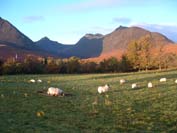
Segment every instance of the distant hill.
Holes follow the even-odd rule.
[[[133,40],[139,40],[139,39],[148,35],[150,38],[155,47],[159,45],[167,45],[166,47],[172,51],[177,51],[172,49],[176,49],[177,48],[172,46],[174,45],[168,45],[170,44],[174,44],[173,42],[163,35],[159,33],[149,31],[139,27],[127,27],[121,26],[116,29],[112,32],[106,35],[98,34],[87,34],[80,39],[75,45],[67,45],[59,43],[55,41],[50,40],[48,37],[45,37],[36,42],[34,42],[21,32],[14,26],[9,22],[8,21],[1,18],[0,19],[0,57],[3,58],[11,56],[14,56],[15,53],[22,54],[20,55],[24,56],[28,54],[33,54],[39,56],[51,56],[63,58],[67,58],[73,56],[75,56],[84,59],[91,59],[98,60],[106,58],[109,58],[110,56],[114,56],[118,58],[125,52],[129,43]]]
[[[35,43],[36,46],[40,47],[40,49],[47,52],[60,57],[65,57],[67,56],[63,53],[64,51],[73,47],[73,45],[66,45],[59,43],[55,41],[50,40],[48,37],[45,37],[36,42]]]
[[[116,29],[116,30],[109,34],[104,36],[100,34],[87,34],[79,40],[79,42],[72,48],[67,51],[67,53],[70,54],[66,56],[75,56],[83,58],[99,58],[99,56],[102,60],[104,57],[108,57],[113,56],[122,55],[123,51],[126,51],[128,44],[133,40],[138,40],[143,37],[148,35],[151,37],[151,41],[154,45],[155,46],[160,44],[165,45],[167,45],[173,43],[173,42],[163,35],[159,33],[150,32],[144,29],[137,27],[125,27],[121,26]]]
[[[116,49],[125,50],[126,50],[129,43],[133,40],[138,40],[144,36],[149,35],[151,36],[151,40],[154,44],[155,45],[159,45],[156,43],[162,44],[166,44],[173,43],[173,42],[161,34],[159,33],[153,33],[141,28],[137,27],[124,27],[120,26],[120,27],[116,29],[116,30],[109,34],[105,36],[103,43],[103,53],[109,52]]]
[[[102,43],[103,45],[103,40],[104,36],[100,34],[87,34],[79,40],[73,47],[67,50],[65,50],[65,53],[66,57],[74,56],[82,58],[90,58],[99,56],[101,53],[103,48],[101,47],[103,47]]]
[[[17,54],[22,58],[29,54],[39,56],[48,56],[51,54],[46,54],[48,53],[42,51],[38,46],[34,44],[34,42],[21,32],[14,26],[9,22],[8,21],[1,18],[0,19],[0,58],[6,58],[13,57]]]
[[[24,48],[28,49],[32,49],[36,48],[34,44],[32,43],[34,42],[22,33],[15,27],[10,23],[8,21],[1,18],[0,19],[0,43],[4,43],[10,46]]]
[[[51,56],[50,54],[39,51],[35,51],[23,49],[18,47],[14,47],[4,44],[0,43],[0,59],[6,59],[12,57],[14,57],[14,59],[17,55],[18,59],[19,60],[23,60],[26,56],[31,55],[33,55],[35,57],[46,57]]]

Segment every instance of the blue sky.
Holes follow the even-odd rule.
[[[0,16],[5,19],[9,21],[14,25],[22,32],[32,39],[33,41],[37,41],[43,37],[46,36],[53,40],[66,44],[73,44],[77,42],[81,37],[87,33],[97,33],[108,34],[121,25],[126,26],[138,26],[143,27],[149,30],[154,31],[160,32],[177,42],[177,1],[175,0],[115,0],[1,0],[0,5]]]

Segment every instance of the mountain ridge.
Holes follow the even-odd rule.
[[[99,34],[101,33],[92,34],[90,33],[86,34],[82,37],[80,39],[76,44],[72,45],[68,45],[60,43],[56,41],[51,40],[47,37],[43,37],[38,41],[34,42],[20,31],[8,21],[1,18],[0,19],[0,43],[2,47],[4,45],[9,47],[7,48],[13,47],[13,49],[24,50],[29,52],[30,53],[35,53],[35,55],[38,51],[40,54],[38,55],[43,56],[47,54],[51,56],[63,58],[67,58],[73,56],[79,57],[84,59],[91,58],[107,57],[107,55],[113,55],[115,54],[111,54],[111,52],[116,54],[114,55],[120,55],[119,52],[124,53],[121,51],[126,51],[128,44],[133,40],[137,40],[143,37],[144,36],[150,36],[150,38],[154,45],[158,45],[160,44],[164,45],[173,44],[175,43],[169,39],[165,36],[164,35],[157,32],[151,32],[140,27],[132,26],[134,27],[129,27],[121,26],[121,25],[114,30],[110,33],[105,35]]]

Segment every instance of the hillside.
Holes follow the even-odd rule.
[[[36,46],[40,47],[40,49],[54,55],[61,57],[66,57],[65,53],[63,56],[63,53],[64,51],[73,47],[73,45],[66,45],[59,43],[55,41],[50,40],[48,37],[45,37],[36,42],[35,43]]]
[[[100,34],[87,34],[79,40],[73,47],[65,51],[64,50],[66,57],[75,56],[82,58],[87,58],[98,57],[102,52],[103,47],[102,43],[103,45],[103,40],[104,36]]]
[[[1,18],[0,19],[0,43],[4,43],[10,46],[23,48],[30,49],[34,49],[35,47],[35,45],[34,45],[32,40],[27,37],[27,36],[22,33],[14,26],[6,20],[5,20]]]
[[[0,19],[0,40],[1,50],[0,57],[2,58],[12,56],[14,56],[14,53],[23,53],[24,57],[28,53],[41,56],[46,56],[46,55],[63,58],[67,58],[73,56],[75,56],[84,59],[96,60],[100,60],[112,56],[119,58],[120,58],[122,54],[126,51],[128,44],[133,40],[138,40],[143,37],[148,35],[149,36],[151,41],[155,47],[159,45],[168,45],[165,47],[172,47],[172,46],[168,44],[173,44],[173,42],[163,35],[159,33],[153,32],[151,32],[139,27],[125,27],[121,26],[116,29],[112,32],[106,35],[99,34],[87,34],[80,39],[75,45],[67,45],[59,43],[55,41],[50,40],[49,38],[45,37],[36,42],[34,42],[21,32],[14,26],[9,22],[8,21],[1,18]],[[176,47],[173,48],[176,49]]]
[[[0,44],[0,59],[5,59],[13,57],[14,58],[15,58],[17,54],[18,58],[18,60],[23,60],[26,56],[31,55],[33,55],[35,57],[46,57],[51,56],[50,54],[39,51],[34,51],[23,49],[18,47],[14,47],[1,43]]]
[[[0,19],[0,58],[7,59],[5,58],[13,57],[17,54],[20,56],[18,57],[22,59],[26,56],[30,54],[30,55],[39,56],[50,56],[53,54],[49,54],[48,52],[43,52],[43,50],[38,47],[38,46],[34,44],[34,42],[21,32],[14,26],[9,22],[8,21],[1,18]]]
[[[122,50],[126,50],[129,43],[133,40],[138,40],[144,36],[148,35],[151,36],[151,42],[155,45],[163,44],[163,45],[171,43],[173,43],[173,42],[163,35],[159,33],[155,33],[151,32],[139,27],[124,27],[120,26],[120,27],[116,29],[116,30],[109,34],[105,36],[104,40],[103,41],[103,53],[111,52],[113,50],[118,49]]]
[[[94,60],[98,60],[112,56],[120,58],[119,57],[122,55],[123,51],[126,51],[128,44],[133,40],[139,40],[139,39],[148,35],[150,36],[151,40],[155,47],[159,45],[165,45],[172,44],[173,42],[163,35],[159,33],[154,33],[138,27],[125,27],[121,26],[119,27],[111,33],[104,36],[100,34],[87,34],[78,41],[79,42],[70,49],[66,51],[68,52],[65,52],[70,54],[66,56],[76,56],[82,58],[90,58]]]

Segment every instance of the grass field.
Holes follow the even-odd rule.
[[[44,133],[47,132],[63,132],[74,133],[80,132],[84,133],[107,132],[109,133],[114,132],[171,132],[177,132],[177,86],[174,81],[177,77],[177,71],[171,70],[172,71],[160,72],[152,72],[109,74],[72,75],[31,75],[9,76],[0,76],[0,133],[11,132],[38,132]],[[62,88],[67,93],[73,94],[73,96],[57,97],[52,97],[41,95],[36,92],[39,90],[47,90],[47,88],[52,86]],[[106,84],[106,83],[110,84],[111,88],[109,92],[103,95],[99,95],[97,92],[97,86]],[[34,79],[42,79],[43,83],[29,83],[28,81],[33,78]],[[135,82],[140,85],[140,89],[131,89],[131,84]],[[147,88],[147,84],[150,80],[156,87],[149,89]],[[167,78],[167,83],[160,83],[159,80],[162,76]],[[119,80],[123,78],[126,79],[127,83],[123,85],[119,85]]]

